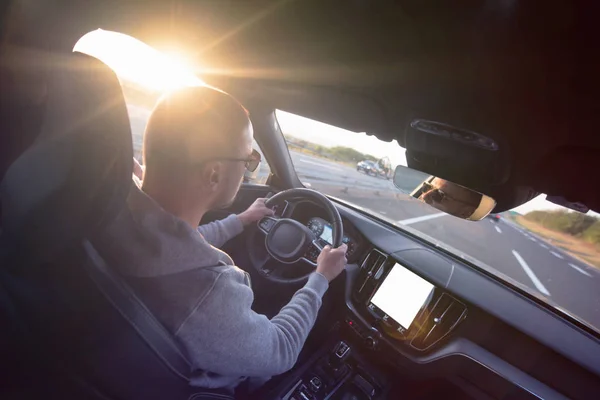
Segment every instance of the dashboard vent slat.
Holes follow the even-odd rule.
[[[452,331],[457,325],[461,321],[466,317],[467,310],[465,305],[447,294],[442,294],[422,323],[421,328],[418,333],[411,342],[411,346],[419,350],[425,350],[432,346]]]
[[[357,285],[358,289],[355,293],[357,299],[360,303],[366,301],[369,296],[374,289],[378,280],[383,276],[384,269],[384,265],[387,260],[387,256],[379,251],[374,249],[367,256],[362,264]]]

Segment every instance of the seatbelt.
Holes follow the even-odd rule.
[[[191,371],[190,363],[180,350],[170,334],[164,327],[152,314],[127,285],[115,272],[110,269],[91,243],[87,240],[82,243],[87,256],[84,267],[91,278],[109,301],[113,305],[171,370],[180,377],[188,382]]]

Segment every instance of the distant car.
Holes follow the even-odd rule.
[[[489,214],[488,214],[487,218],[491,219],[492,221],[497,222],[500,220],[500,215],[498,214],[491,213]]]
[[[363,172],[369,175],[377,176],[378,174],[378,168],[375,162],[373,161],[368,160],[364,160],[357,163],[356,170],[360,172]]]

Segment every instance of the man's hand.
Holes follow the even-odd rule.
[[[317,259],[317,265],[316,272],[321,274],[330,282],[339,275],[347,264],[346,256],[347,244],[343,244],[339,247],[334,249],[328,245],[324,247]]]
[[[259,198],[245,211],[237,215],[241,223],[245,226],[258,221],[266,216],[270,216],[274,215],[274,211],[266,207],[265,204],[266,198]]]

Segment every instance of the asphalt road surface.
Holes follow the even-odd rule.
[[[290,151],[299,179],[307,186],[374,212],[389,221],[401,227],[422,233],[453,248],[478,261],[497,274],[518,283],[522,287],[600,330],[600,270],[578,260],[534,234],[504,218],[497,222],[487,219],[477,222],[465,221],[438,211],[408,196],[421,177],[420,173],[407,175],[399,190],[391,181],[357,172],[355,168],[297,152]],[[146,120],[149,115],[148,111],[130,107],[130,116],[135,148],[141,149],[141,138]],[[257,176],[258,180],[268,175],[268,166],[263,161]]]

